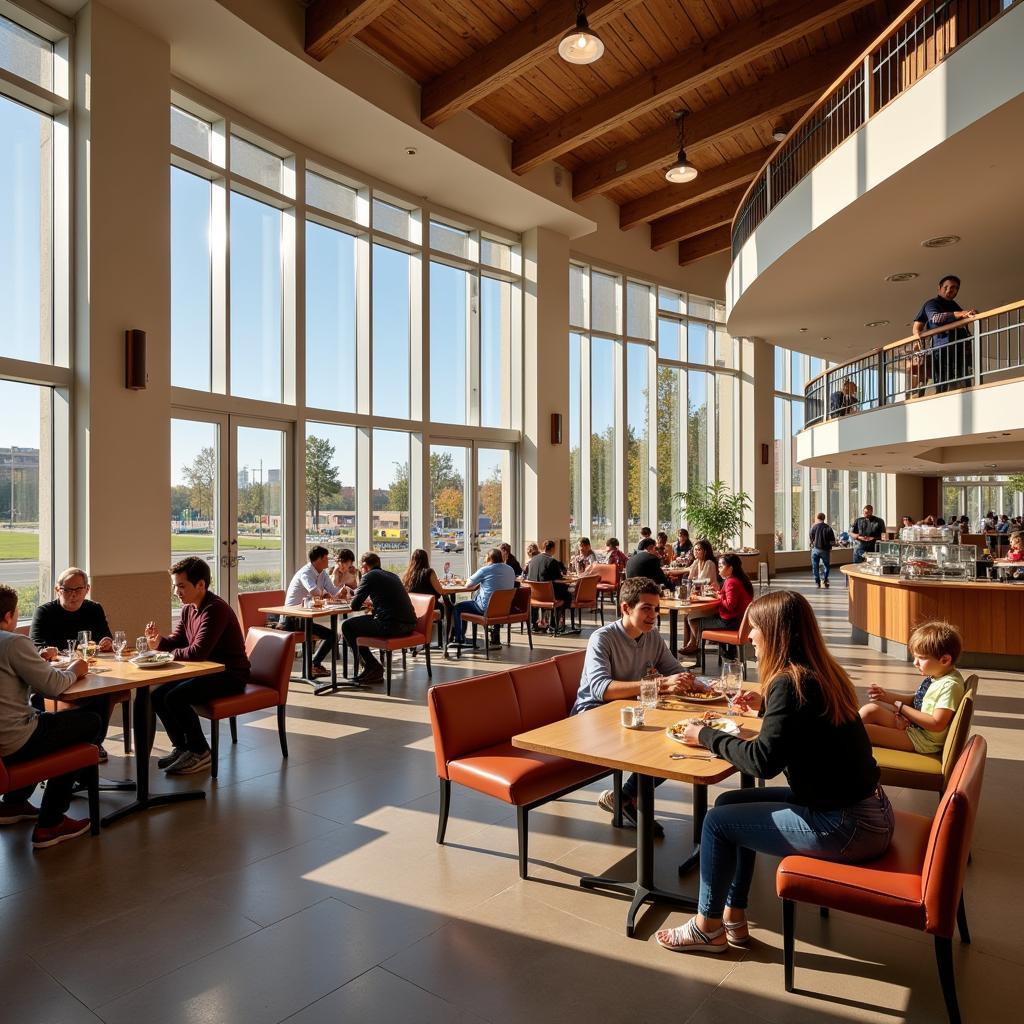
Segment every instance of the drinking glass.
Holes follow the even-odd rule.
[[[723,661],[721,676],[718,686],[719,691],[725,696],[728,704],[727,716],[734,717],[737,713],[734,708],[734,703],[742,690],[741,664],[737,661]]]
[[[78,654],[78,648],[76,639],[67,641],[65,655],[69,663],[75,660]]]
[[[137,638],[135,645],[137,654],[142,655],[148,653],[149,649],[147,638],[144,635]]]
[[[657,706],[659,686],[659,679],[656,675],[654,678],[644,678],[640,683],[640,689],[639,700],[641,705],[648,708],[653,708]]]
[[[87,630],[82,630],[78,632],[77,644],[83,658],[87,658],[91,639],[91,631]]]
[[[112,644],[115,655],[118,660],[122,660],[124,650],[127,644],[127,639],[124,631],[118,630],[113,633]]]

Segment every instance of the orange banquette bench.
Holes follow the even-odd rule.
[[[621,789],[621,772],[568,759],[514,748],[511,737],[567,717],[574,705],[582,672],[585,650],[507,670],[433,686],[427,694],[440,790],[437,842],[443,845],[449,811],[452,782],[515,805],[517,812],[520,877],[527,878],[528,848],[528,811],[612,773],[618,808]]]

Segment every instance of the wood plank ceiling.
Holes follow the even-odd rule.
[[[652,249],[677,244],[680,266],[729,248],[729,223],[748,185],[774,148],[773,130],[787,130],[904,6],[896,0],[588,0],[585,15],[606,46],[602,59],[585,67],[568,64],[557,55],[557,41],[575,23],[577,0],[312,0],[306,11],[306,50],[319,60],[353,37],[422,84],[421,117],[426,127],[435,127],[462,110],[469,109],[512,139],[512,169],[520,174],[553,160],[573,173],[573,196],[579,201],[599,193],[619,204],[621,229],[649,229]],[[686,109],[686,151],[700,175],[691,183],[671,186],[663,177],[678,148],[674,111]]]

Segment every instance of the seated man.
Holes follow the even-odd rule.
[[[461,644],[463,639],[462,614],[467,613],[485,615],[491,596],[495,592],[515,589],[516,581],[514,570],[503,561],[500,549],[496,548],[489,552],[486,563],[473,574],[467,582],[467,589],[477,589],[476,598],[455,603],[453,614],[453,632],[456,643]],[[494,627],[491,642],[493,646],[500,646],[500,627]]]
[[[603,561],[609,564],[614,564],[622,570],[627,563],[628,559],[627,555],[621,549],[618,538],[611,537],[606,540],[606,546]]]
[[[620,619],[595,631],[588,641],[585,664],[572,714],[579,714],[612,700],[635,699],[639,696],[640,680],[652,668],[667,678],[660,681],[660,693],[682,693],[697,688],[694,675],[684,670],[656,629],[660,599],[660,586],[651,580],[634,576],[623,581],[620,592]],[[627,823],[636,828],[636,802],[638,779],[632,774],[622,787],[622,815]],[[614,814],[613,791],[607,790],[599,798],[598,805]],[[655,821],[654,836],[663,836],[663,828]],[[657,779],[656,786],[665,780]]]
[[[151,650],[170,651],[176,661],[210,661],[222,664],[225,670],[217,674],[170,682],[151,690],[152,704],[173,745],[172,752],[158,760],[158,767],[171,775],[193,774],[210,767],[211,753],[194,706],[212,698],[243,693],[250,676],[250,666],[238,620],[230,606],[210,590],[211,574],[209,565],[199,557],[189,556],[170,568],[175,593],[183,606],[178,626],[170,637],[163,637],[153,622],[146,624],[145,635]]]
[[[638,550],[627,561],[625,572],[626,578],[643,578],[651,580],[662,587],[671,587],[672,583],[663,571],[661,558],[655,553],[656,544],[653,538],[647,537],[639,542]]]
[[[570,599],[569,586],[562,581],[566,573],[565,565],[553,556],[557,546],[553,539],[544,541],[543,550],[532,557],[526,567],[527,582],[553,582],[554,598],[568,605]],[[553,615],[551,627],[553,631],[557,631],[557,625]],[[547,627],[538,623],[537,628],[543,631]]]
[[[354,681],[361,683],[374,683],[383,679],[384,669],[368,648],[358,648],[356,641],[361,635],[384,638],[406,635],[412,632],[416,622],[416,615],[407,591],[398,575],[382,569],[379,556],[374,552],[367,552],[361,558],[361,578],[352,600],[352,610],[360,610],[368,599],[372,605],[372,615],[347,617],[342,625],[342,633],[353,654]],[[358,672],[361,656],[365,666],[362,673]]]
[[[69,641],[77,641],[80,630],[88,630],[102,652],[112,651],[112,635],[102,605],[88,599],[90,584],[88,574],[82,568],[70,567],[60,574],[55,587],[56,599],[40,605],[34,613],[29,636],[47,662],[56,659],[66,648]],[[121,695],[114,694],[82,699],[75,704],[78,708],[93,711],[102,719],[102,727],[98,741],[101,762],[107,761],[107,753],[101,744],[105,738],[112,710]],[[41,696],[33,695],[33,705],[40,711],[44,710]]]
[[[78,658],[66,669],[58,670],[40,658],[30,638],[16,633],[18,594],[12,587],[0,584],[0,755],[7,766],[55,752],[78,743],[98,743],[102,722],[95,712],[80,708],[51,713],[40,713],[29,705],[29,689],[56,698],[88,672],[87,661]],[[88,819],[73,819],[66,816],[70,803],[73,784],[78,780],[79,772],[73,772],[47,780],[40,808],[28,802],[36,786],[5,793],[0,800],[0,826],[36,819],[31,841],[34,848],[50,847],[85,834],[91,825]]]
[[[597,555],[594,551],[589,537],[580,537],[578,544],[577,553],[574,560],[578,571],[582,573],[589,571],[590,567],[597,563],[598,560]]]
[[[284,604],[290,607],[300,606],[305,598],[316,596],[336,596],[344,589],[334,584],[332,575],[328,570],[330,553],[326,547],[315,545],[308,552],[308,562],[293,577],[289,585]],[[324,659],[330,654],[334,635],[329,627],[317,622],[312,622],[312,633],[321,640],[313,656],[312,677],[319,678],[330,674],[323,666]],[[279,627],[292,632],[303,631],[303,620],[292,616],[275,617]]]

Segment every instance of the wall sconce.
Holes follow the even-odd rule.
[[[761,465],[769,465],[770,451],[769,444],[765,443],[761,443]]]
[[[125,388],[135,390],[144,390],[147,386],[146,355],[146,335],[145,331],[134,329],[125,330]]]
[[[558,413],[552,413],[550,423],[551,435],[551,445],[560,445],[562,442],[562,414]]]

